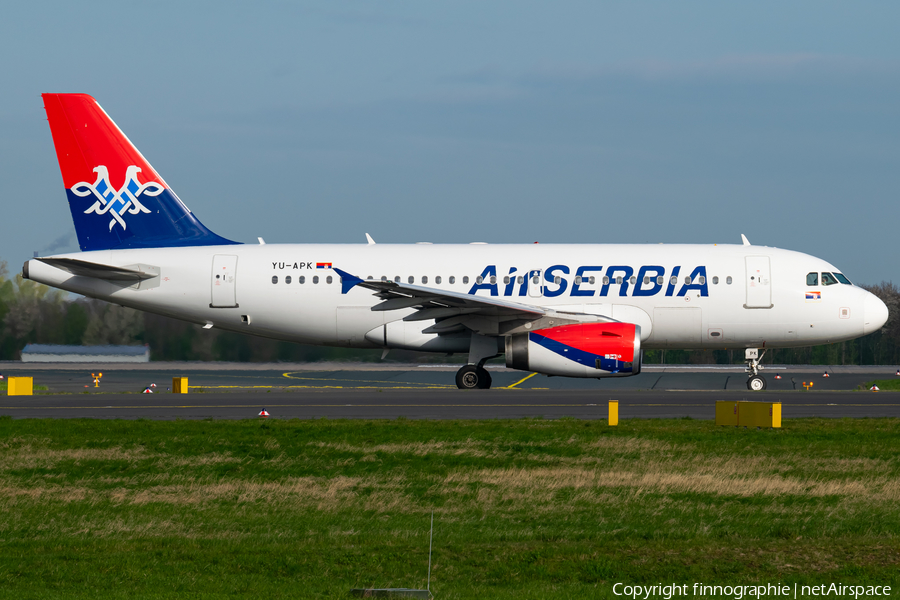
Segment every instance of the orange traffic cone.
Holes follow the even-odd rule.
[[[877,385],[873,385],[870,389],[870,391],[880,391],[880,390]]]
[[[898,369],[896,373],[897,376],[900,376],[900,369]],[[2,379],[2,375],[0,375],[0,379]]]
[[[259,413],[259,417],[262,418],[267,418],[270,416],[268,412],[264,409]]]
[[[829,373],[826,371],[823,375],[823,377],[828,378],[826,377],[830,377]]]
[[[149,388],[151,387],[146,387],[142,393],[146,394],[150,394],[154,392]]]
[[[782,379],[782,376],[780,375],[775,375],[775,377],[774,378],[778,380]]]

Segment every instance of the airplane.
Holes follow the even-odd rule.
[[[879,298],[854,284],[832,264],[804,253],[750,244],[742,233],[742,244],[377,244],[367,232],[365,244],[264,244],[243,244],[218,236],[201,223],[92,97],[85,94],[42,94],[81,252],[38,257],[25,262],[22,276],[56,288],[201,325],[305,344],[469,355],[455,377],[459,389],[488,389],[493,382],[484,362],[503,354],[509,368],[548,375],[587,378],[626,377],[641,373],[643,349],[744,349],[750,391],[767,388],[760,361],[768,349],[839,342],[872,333],[885,325],[889,310]]]

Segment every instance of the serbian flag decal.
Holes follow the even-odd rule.
[[[317,262],[316,264],[316,268],[319,269],[332,269],[332,263],[330,262]]]
[[[807,302],[816,302],[821,300],[821,291],[809,291],[805,293],[805,298]]]

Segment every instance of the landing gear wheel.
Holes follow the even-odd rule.
[[[750,391],[761,391],[766,389],[767,385],[766,379],[759,375],[755,375],[748,378],[747,386]]]
[[[484,368],[473,365],[465,365],[456,373],[456,383],[459,389],[489,389],[492,383],[490,374]]]
[[[490,389],[492,385],[492,378],[489,372],[485,368],[480,368],[484,379],[484,382],[480,389]]]

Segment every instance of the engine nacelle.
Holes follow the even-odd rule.
[[[549,375],[592,378],[632,376],[641,372],[641,332],[639,326],[628,323],[585,323],[560,326],[509,336],[505,339],[505,354],[507,367],[520,370],[537,372]]]

